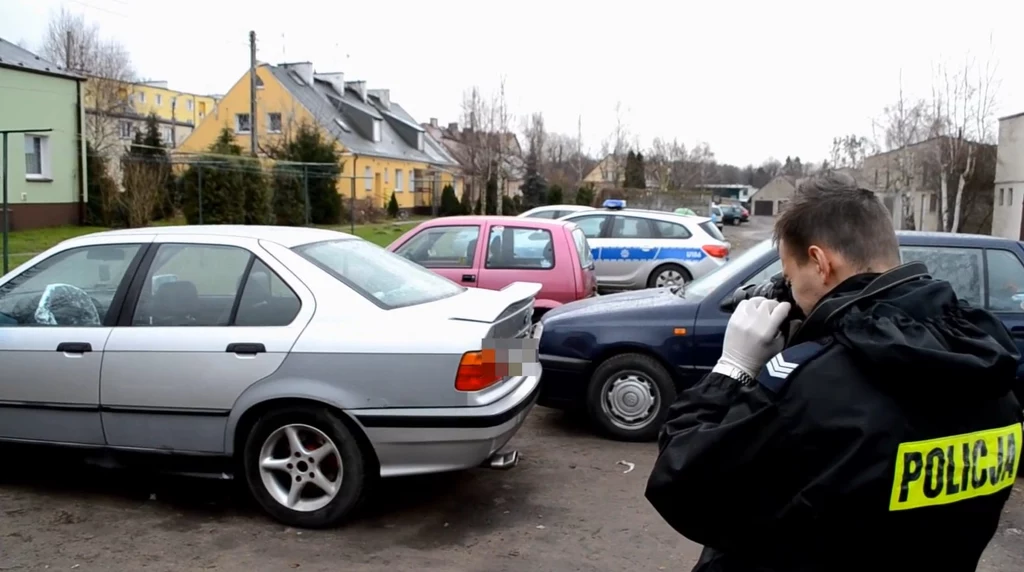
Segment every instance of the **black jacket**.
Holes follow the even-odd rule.
[[[906,265],[883,275],[856,275],[839,286],[814,310],[783,352],[766,364],[753,384],[745,385],[719,374],[709,373],[674,404],[659,439],[660,452],[647,486],[646,497],[669,524],[686,537],[706,547],[694,571],[973,571],[995,530],[1015,477],[1021,446],[1022,407],[1012,393],[1019,354],[1007,330],[995,316],[958,302],[949,284],[920,274],[924,266]]]

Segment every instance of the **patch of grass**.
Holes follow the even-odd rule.
[[[109,229],[101,227],[65,226],[12,232],[9,236],[9,252],[10,270],[14,269],[36,255],[65,240],[90,233],[103,231]],[[355,226],[355,235],[380,246],[385,247],[414,226],[429,217],[415,217],[405,221],[391,221]],[[183,218],[156,221],[153,226],[164,226],[186,224]],[[326,228],[347,233],[351,232],[350,225],[334,225]]]

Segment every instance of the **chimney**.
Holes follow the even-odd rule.
[[[367,88],[366,81],[362,80],[357,81],[349,81],[345,82],[345,87],[353,90],[358,94],[363,103],[367,103]]]
[[[431,127],[436,128],[438,128],[438,119],[436,118],[430,118],[429,122]]]
[[[384,109],[390,111],[391,107],[390,96],[390,89],[376,89],[374,90],[367,90],[368,94],[374,96],[379,100],[381,104]]]
[[[309,86],[313,86],[314,77],[313,66],[311,62],[296,62],[292,63],[284,63],[279,66],[296,72],[299,77]]]
[[[448,125],[448,130],[454,133],[458,133],[459,129],[459,125],[458,122],[450,122]]]
[[[340,97],[344,95],[344,73],[340,72],[333,72],[329,73],[318,73],[314,74],[314,78],[325,82],[332,86]]]

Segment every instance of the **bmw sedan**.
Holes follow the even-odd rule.
[[[544,370],[540,405],[584,411],[602,433],[619,440],[649,440],[655,437],[679,391],[695,383],[714,366],[721,354],[723,339],[730,312],[722,303],[730,301],[738,288],[760,283],[781,272],[781,262],[771,240],[766,239],[718,270],[681,288],[665,288],[610,295],[569,304],[548,312],[542,320],[543,334],[540,343],[540,360]],[[941,233],[899,232],[899,241],[904,262],[923,261],[934,277],[949,281],[958,295],[972,305],[990,310],[1010,329],[1024,355],[1024,242],[985,236]],[[1018,368],[1018,377],[1024,382],[1024,361]]]
[[[332,231],[303,228],[240,226],[188,226],[109,231],[68,240],[38,256],[0,280],[0,441],[74,447],[117,461],[125,452],[170,454],[178,471],[230,473],[244,480],[263,510],[292,526],[324,527],[347,517],[375,478],[430,473],[478,467],[509,468],[517,463],[517,452],[503,449],[522,424],[539,394],[539,375],[531,317],[537,284],[516,282],[501,290],[467,289],[361,239]]]

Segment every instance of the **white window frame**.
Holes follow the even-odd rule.
[[[377,143],[381,141],[382,137],[382,127],[381,125],[382,121],[378,119],[373,119],[373,142]]]
[[[157,106],[162,105],[162,94],[157,93],[159,94],[155,94],[155,102]]]
[[[40,140],[39,153],[40,173],[29,173],[26,165],[26,171],[25,176],[26,180],[43,181],[48,181],[52,180],[50,153],[50,139],[47,135],[24,134],[24,142],[26,151],[31,148],[34,150],[34,140]]]
[[[283,119],[282,114],[278,112],[267,113],[267,125],[268,133],[282,133]],[[277,129],[273,129],[273,124],[272,117],[277,115],[278,123]]]
[[[364,187],[366,192],[371,192],[373,189],[373,172],[371,167],[364,167]]]
[[[419,151],[423,151],[424,149],[424,136],[423,132],[418,132],[417,135],[417,147]]]
[[[249,113],[235,113],[235,133],[240,134],[246,134],[251,133],[252,124],[251,122],[251,118]],[[241,123],[242,116],[248,118],[248,127],[243,130]]]
[[[410,191],[414,192],[416,191],[415,186],[415,171],[410,169],[409,174],[409,187]]]
[[[139,101],[144,104],[146,101],[145,92],[139,92]]]
[[[389,184],[389,170],[388,168],[384,168],[383,173],[383,181],[385,184]]]
[[[192,99],[187,99],[187,110],[191,113],[194,109],[194,100]]]
[[[403,173],[402,169],[395,169],[395,184],[394,191],[397,193],[403,192],[402,183],[403,185]]]
[[[133,127],[131,122],[122,120],[118,122],[119,138],[123,140],[131,140],[133,133]]]

